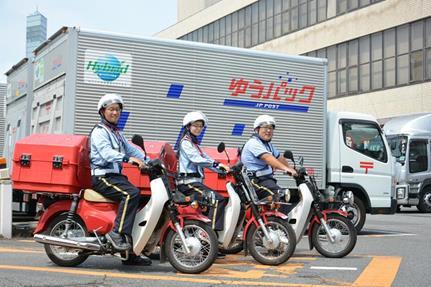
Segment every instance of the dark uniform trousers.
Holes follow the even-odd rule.
[[[251,177],[251,182],[256,191],[256,193],[259,199],[262,199],[269,196],[273,196],[278,193],[281,188],[277,183],[277,180],[271,175],[267,175],[265,176],[255,177]],[[287,215],[291,210],[294,207],[287,205],[283,205],[280,209],[281,212]],[[285,198],[281,198],[280,201],[285,202]]]
[[[218,231],[223,230],[224,226],[224,221],[225,201],[224,197],[212,190],[206,186],[199,182],[195,182],[187,184],[179,184],[177,187],[180,192],[187,196],[193,196],[193,200],[207,200],[213,197],[215,201],[213,205],[209,205],[207,214],[204,214],[212,221],[211,225],[213,230]]]
[[[131,236],[133,225],[140,199],[140,193],[139,189],[129,182],[126,176],[119,174],[111,174],[113,173],[102,176],[93,176],[92,179],[93,189],[107,198],[119,202],[119,205],[113,231]]]

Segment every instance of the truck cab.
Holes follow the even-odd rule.
[[[407,206],[405,207],[416,206],[422,212],[431,212],[431,167],[430,163],[431,153],[431,114],[420,114],[395,118],[387,122],[384,126],[385,133],[390,145],[392,153],[400,167],[397,177],[396,196],[398,206]]]
[[[328,112],[327,123],[328,130],[327,137],[327,167],[328,173],[327,184],[333,186],[337,192],[352,191],[354,195],[354,201],[353,208],[345,207],[351,216],[357,230],[361,229],[365,221],[366,213],[377,214],[394,214],[396,207],[394,177],[394,166],[389,145],[376,119],[370,115],[346,112]]]

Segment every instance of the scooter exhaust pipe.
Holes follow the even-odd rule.
[[[101,247],[97,244],[85,242],[81,242],[68,239],[65,239],[57,237],[41,234],[34,234],[34,239],[36,242],[58,246],[80,249],[95,251],[99,251]]]

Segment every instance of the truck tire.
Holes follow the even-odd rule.
[[[353,224],[355,228],[358,233],[362,229],[366,219],[366,213],[365,206],[360,197],[355,196],[353,205],[342,205],[341,207],[348,212],[348,217]]]
[[[428,188],[424,190],[419,194],[419,204],[417,207],[420,212],[426,213],[430,213],[431,211],[431,188]]]
[[[355,197],[354,200],[354,206],[358,213],[358,219],[355,223],[354,225],[357,232],[361,231],[365,223],[366,217],[366,211],[365,206],[361,199],[357,197]]]

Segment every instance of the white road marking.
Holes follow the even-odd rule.
[[[402,233],[388,233],[386,234],[382,233],[380,234],[366,234],[362,235],[360,234],[357,236],[364,237],[396,237],[411,236],[415,236],[418,234]]]
[[[351,271],[355,271],[358,269],[355,267],[335,267],[319,266],[311,266],[310,269],[327,270],[342,270]]]

